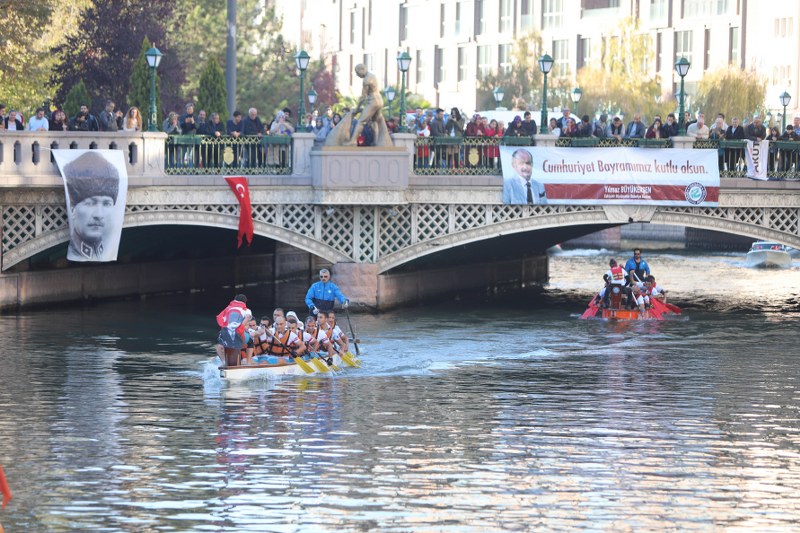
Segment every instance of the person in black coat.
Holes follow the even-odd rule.
[[[90,113],[87,105],[83,104],[80,107],[80,111],[70,120],[70,131],[99,131],[99,125],[95,116]]]
[[[725,140],[745,140],[745,135],[744,128],[739,123],[739,119],[733,116],[731,125],[727,129],[725,135]],[[728,170],[734,170],[739,160],[744,158],[744,150],[741,148],[725,148],[725,159]]]

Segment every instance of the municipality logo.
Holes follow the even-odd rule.
[[[685,198],[689,203],[693,205],[697,205],[701,203],[706,199],[707,193],[705,186],[701,183],[697,182],[693,182],[688,185],[685,189]]]

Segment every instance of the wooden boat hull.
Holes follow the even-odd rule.
[[[219,376],[221,380],[229,382],[240,382],[258,379],[270,379],[282,376],[306,376],[324,373],[314,369],[314,372],[310,373],[305,372],[301,367],[290,358],[278,357],[276,363],[262,363],[232,367],[219,367]],[[345,365],[338,354],[333,357],[333,364],[341,368]]]
[[[650,310],[645,310],[645,313],[640,313],[639,310],[617,309],[602,309],[601,312],[600,318],[612,320],[657,320],[657,318],[651,314]]]

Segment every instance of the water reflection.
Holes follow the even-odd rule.
[[[259,381],[233,386],[222,384],[209,360],[214,334],[213,316],[225,299],[196,295],[0,317],[0,332],[15,343],[0,349],[0,457],[16,496],[1,518],[9,531],[410,531],[640,530],[791,529],[800,518],[800,395],[797,370],[797,302],[800,297],[800,270],[790,269],[776,277],[740,268],[733,256],[649,255],[647,260],[685,314],[663,322],[621,323],[577,320],[602,273],[605,254],[586,253],[553,259],[551,287],[539,298],[438,306],[401,310],[377,317],[356,316],[366,366],[335,377]],[[257,314],[275,304],[254,290]]]

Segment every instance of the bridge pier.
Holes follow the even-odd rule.
[[[549,277],[548,257],[543,255],[525,258],[406,271],[379,273],[377,264],[339,263],[332,266],[334,279],[354,304],[359,304],[381,310],[457,297],[462,292],[474,293],[479,292],[491,293],[498,289],[514,289],[547,282]]]

